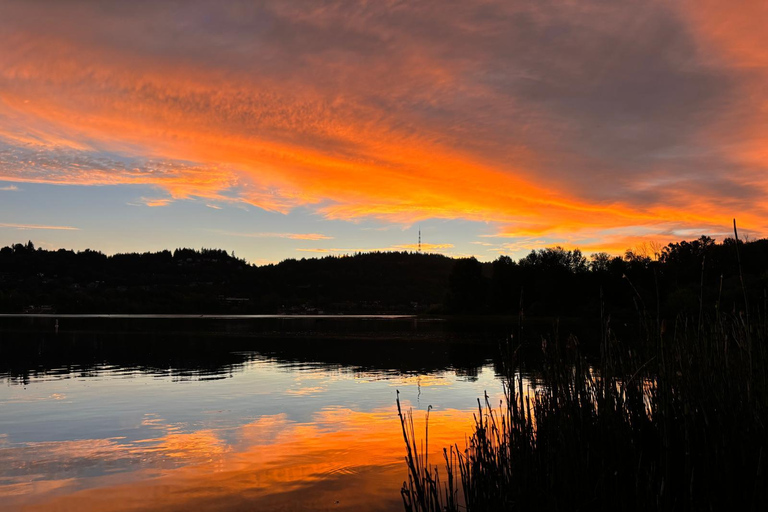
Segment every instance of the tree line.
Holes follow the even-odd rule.
[[[171,251],[106,255],[97,251],[48,250],[36,248],[32,242],[0,248],[0,311],[7,313],[51,311],[66,313],[385,313],[492,314],[539,316],[630,315],[643,308],[665,316],[719,309],[731,312],[743,310],[745,301],[768,310],[768,240],[738,241],[730,237],[719,243],[706,235],[697,239],[627,251],[622,257],[599,253],[586,256],[579,251],[557,247],[534,250],[518,261],[504,255],[492,262],[480,262],[474,258],[450,258],[442,255],[402,252],[377,252],[286,261],[257,267],[221,249],[178,249]]]

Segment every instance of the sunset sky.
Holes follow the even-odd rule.
[[[0,0],[0,246],[30,240],[45,248],[97,249],[109,253],[210,246],[225,249],[254,263],[381,249],[412,250],[421,228],[425,250],[492,260],[502,253],[520,257],[532,249],[555,245],[616,253],[644,241],[668,242],[708,234],[722,239],[735,216],[746,235],[768,236],[768,2],[682,1],[571,1],[421,0],[221,2],[183,1]]]

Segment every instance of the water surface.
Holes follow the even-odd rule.
[[[398,489],[406,477],[402,436],[395,408],[396,390],[420,421],[430,404],[430,452],[462,439],[470,432],[477,399],[487,390],[498,401],[502,389],[494,368],[495,345],[433,333],[425,338],[416,327],[393,324],[395,336],[388,336],[385,322],[404,319],[379,319],[377,325],[360,328],[288,329],[279,336],[262,326],[195,324],[188,330],[143,324],[136,328],[107,329],[104,324],[78,324],[76,329],[53,332],[48,324],[4,325],[0,339],[0,510],[402,510]]]

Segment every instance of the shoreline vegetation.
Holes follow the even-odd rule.
[[[455,259],[436,254],[398,252],[290,260],[272,265],[254,266],[220,249],[181,249],[154,253],[105,255],[96,251],[44,250],[31,242],[0,248],[0,313],[67,314],[201,314],[354,315],[399,314],[483,318],[504,317],[597,319],[602,305],[607,304],[616,329],[622,322],[635,328],[637,306],[656,304],[660,315],[669,322],[681,314],[697,318],[703,304],[717,303],[720,311],[736,312],[743,308],[744,294],[754,305],[768,302],[768,238],[746,242],[728,238],[719,243],[704,235],[698,239],[660,246],[650,244],[629,250],[621,257],[601,253],[585,256],[581,252],[557,247],[533,251],[517,261],[503,255],[491,262],[480,262],[473,258]]]
[[[503,404],[479,400],[474,429],[466,447],[445,447],[442,461],[430,464],[415,432],[411,412],[398,409],[407,451],[408,480],[401,489],[405,511],[503,511],[536,507],[543,510],[763,510],[768,499],[768,387],[767,331],[765,318],[753,329],[739,316],[723,315],[704,321],[700,329],[682,319],[668,334],[647,337],[644,344],[634,348],[616,340],[607,328],[598,365],[589,364],[572,338],[565,343],[548,344],[544,349],[545,365],[535,390],[524,389],[514,353],[510,356]],[[428,445],[428,429],[421,437]]]
[[[411,412],[397,407],[406,447],[409,478],[401,490],[406,511],[475,511],[520,510],[530,507],[552,510],[764,510],[768,497],[768,315],[763,311],[746,322],[746,315],[717,314],[699,321],[681,318],[671,328],[645,321],[642,335],[629,344],[617,340],[607,321],[598,361],[593,364],[585,358],[576,339],[542,344],[544,365],[533,389],[524,389],[516,352],[509,344],[503,402],[498,405],[479,399],[474,428],[466,447],[445,447],[440,463],[428,462],[428,426],[422,437],[427,449],[420,450]]]
[[[721,299],[707,304],[702,265],[702,284],[697,315],[679,314],[671,323],[663,318],[659,301],[644,301],[640,291],[631,286],[637,303],[635,328],[630,335],[617,336],[610,316],[601,302],[601,331],[598,357],[590,357],[574,335],[524,339],[522,315],[519,334],[503,343],[504,398],[499,404],[478,398],[474,429],[464,446],[444,446],[441,461],[429,460],[429,409],[424,432],[416,432],[412,410],[403,410],[398,395],[397,406],[405,447],[408,478],[400,491],[407,512],[544,510],[639,511],[765,510],[768,495],[768,294],[750,308],[750,294],[738,267],[742,293],[740,307],[723,308]],[[522,371],[520,351],[533,349],[541,353],[543,368],[532,378]]]

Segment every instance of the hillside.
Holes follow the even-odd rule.
[[[154,253],[105,255],[97,251],[42,250],[30,242],[0,249],[0,312],[129,313],[375,314],[380,313],[511,314],[518,315],[599,318],[600,314],[630,316],[643,309],[671,318],[681,312],[696,316],[701,311],[738,311],[744,309],[745,298],[753,305],[768,309],[768,239],[743,243],[728,239],[719,244],[704,236],[696,240],[669,244],[652,257],[629,251],[621,258],[598,253],[587,258],[577,250],[540,249],[517,261],[503,255],[491,263],[481,263],[473,258],[453,259],[442,255],[401,252],[379,252],[298,260],[290,259],[274,265],[254,266],[219,249],[179,249]]]

